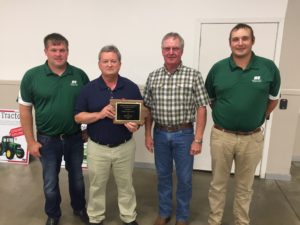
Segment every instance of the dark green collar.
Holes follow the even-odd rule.
[[[252,52],[252,56],[250,61],[246,68],[244,69],[247,70],[254,69],[258,69],[257,58],[257,57],[254,52]],[[233,70],[240,69],[240,67],[236,65],[236,64],[233,59],[232,54],[229,59],[229,63],[232,71]]]
[[[47,76],[52,75],[58,75],[54,73],[53,73],[49,67],[47,61],[46,61],[44,65],[44,69],[45,73]],[[73,75],[73,70],[71,66],[70,67],[69,63],[67,63],[67,67],[63,74],[62,73],[61,78],[62,76]]]

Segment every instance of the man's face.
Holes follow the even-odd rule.
[[[163,43],[162,50],[162,55],[163,55],[166,66],[177,66],[181,63],[181,59],[183,52],[183,50],[181,46],[180,45],[180,40],[177,38],[175,39],[171,37],[171,38],[166,39]]]
[[[100,69],[102,73],[102,75],[107,76],[113,76],[118,75],[121,65],[121,63],[118,58],[117,54],[113,52],[102,52],[98,63]]]
[[[244,28],[246,29],[241,28],[243,29],[240,29],[232,31],[230,41],[230,45],[233,57],[242,58],[249,56],[249,54],[252,54],[252,47],[254,43],[254,40],[252,40],[251,32],[250,29]]]
[[[64,42],[59,43],[54,45],[51,41],[48,41],[48,45],[47,46],[44,50],[48,60],[48,65],[51,67],[60,68],[65,66],[68,58],[68,49]]]

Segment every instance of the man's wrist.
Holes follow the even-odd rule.
[[[202,144],[203,143],[203,139],[202,138],[200,139],[196,139],[195,137],[194,142],[197,143]]]

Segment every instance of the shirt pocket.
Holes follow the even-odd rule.
[[[179,100],[179,105],[180,105],[185,108],[191,105],[193,100],[192,89],[192,84],[176,84],[173,93],[174,91],[173,95],[176,95],[178,100]]]

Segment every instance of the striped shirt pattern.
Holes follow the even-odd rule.
[[[158,69],[149,74],[144,92],[144,101],[146,106],[150,108],[152,116],[155,122],[167,126],[178,125],[195,121],[195,114],[198,107],[210,104],[208,95],[204,85],[203,79],[200,72],[191,68],[182,65],[177,68],[174,74],[170,74],[164,67]]]

